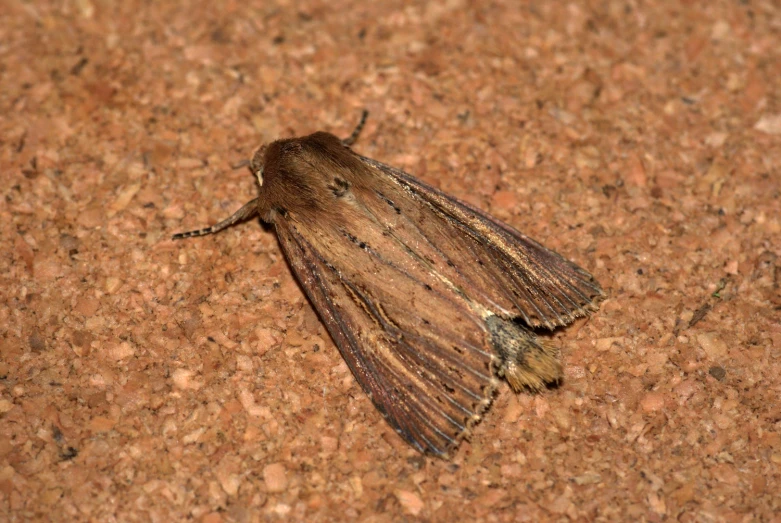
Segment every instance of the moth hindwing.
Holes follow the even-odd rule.
[[[347,141],[322,131],[300,138],[278,140],[258,149],[248,164],[259,185],[259,195],[229,218],[207,229],[174,235],[174,239],[210,234],[257,215],[274,226],[285,258],[360,385],[393,428],[418,451],[447,457],[490,405],[500,378],[505,378],[514,389],[539,390],[563,376],[557,350],[533,329],[564,326],[596,309],[603,292],[591,274],[495,218],[424,183],[402,171],[356,153],[349,149],[365,119]]]

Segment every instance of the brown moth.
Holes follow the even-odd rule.
[[[488,214],[445,194],[398,169],[360,155],[350,149],[365,122],[366,112],[352,136],[344,140],[323,131],[299,138],[277,140],[256,150],[248,166],[259,183],[259,195],[229,218],[209,228],[175,235],[174,239],[211,234],[256,215],[273,226],[286,259],[358,382],[389,423],[408,443],[421,452],[448,457],[490,405],[501,376],[517,391],[525,388],[537,391],[563,377],[557,349],[531,329],[555,329],[595,310],[604,291],[588,272]]]

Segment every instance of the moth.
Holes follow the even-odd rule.
[[[357,127],[347,140],[322,131],[301,138],[281,139],[258,148],[247,165],[258,181],[259,194],[230,217],[208,228],[174,235],[174,239],[212,234],[256,216],[273,226],[285,258],[361,387],[396,432],[418,451],[448,458],[490,405],[502,377],[517,392],[523,389],[538,391],[563,377],[556,347],[534,330],[560,328],[597,309],[604,292],[590,273],[518,231],[474,207],[445,194],[398,169],[355,153],[351,148],[366,121],[366,111]]]

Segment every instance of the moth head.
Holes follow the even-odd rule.
[[[263,176],[267,146],[264,144],[257,148],[250,161],[249,166],[250,170],[256,177],[260,186],[263,187]]]

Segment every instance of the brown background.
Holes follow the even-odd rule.
[[[2,182],[0,265],[0,519],[121,521],[392,520],[560,520],[567,519],[721,521],[772,520],[781,508],[781,404],[781,216],[781,7],[774,1],[524,2],[307,2],[198,2],[179,7],[163,2],[68,0],[50,3],[9,0],[0,14],[0,174]],[[372,114],[356,150],[399,167],[496,215],[594,272],[611,295],[596,315],[556,334],[567,375],[560,387],[535,395],[515,395],[504,385],[489,413],[450,463],[422,457],[407,447],[385,423],[353,379],[280,255],[273,233],[253,221],[213,237],[172,242],[169,235],[224,218],[257,193],[252,176],[230,168],[263,141],[324,129],[347,136],[365,106]]]

